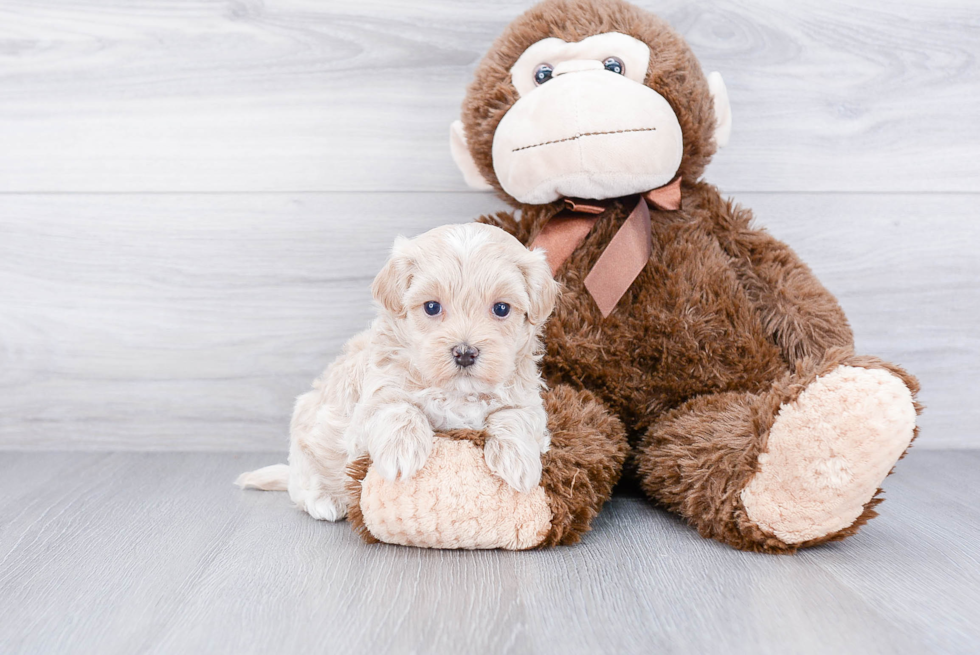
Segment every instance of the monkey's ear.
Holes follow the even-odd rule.
[[[450,148],[453,159],[463,175],[468,186],[476,190],[492,190],[491,186],[483,177],[479,171],[469,151],[462,122],[457,120],[451,124],[450,133]]]
[[[406,252],[408,248],[409,240],[399,235],[395,241],[392,251],[384,266],[374,279],[371,287],[373,298],[390,313],[399,317],[405,315],[405,309],[403,299],[412,279],[412,268],[413,262]]]
[[[726,146],[730,138],[732,123],[732,115],[727,90],[724,82],[720,73],[716,71],[710,73],[708,77],[708,84],[714,103],[714,112],[717,120],[714,135],[716,143],[719,148]]]

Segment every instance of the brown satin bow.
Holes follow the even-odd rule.
[[[652,242],[649,206],[665,211],[675,211],[681,208],[681,179],[679,175],[666,185],[642,194],[636,206],[606,247],[585,279],[585,286],[593,297],[604,318],[608,316],[650,259],[652,252]],[[607,209],[604,202],[565,198],[566,208],[551,218],[531,244],[531,248],[544,248],[553,275],[589,234],[598,218]]]

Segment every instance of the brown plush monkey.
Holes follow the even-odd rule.
[[[462,121],[452,127],[452,153],[472,186],[491,187],[520,210],[520,219],[506,212],[483,220],[500,225],[528,244],[544,246],[565,292],[547,328],[544,371],[549,382],[589,390],[625,424],[632,449],[631,461],[650,499],[682,516],[704,535],[748,551],[785,552],[850,536],[874,515],[880,484],[915,436],[917,380],[893,364],[854,353],[852,332],[838,303],[788,247],[751,225],[751,212],[722,198],[716,188],[700,180],[706,164],[731,129],[728,101],[720,75],[705,76],[687,44],[661,19],[619,0],[547,0],[513,21],[481,63],[464,101]]]

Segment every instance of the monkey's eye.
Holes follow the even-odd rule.
[[[440,303],[436,301],[428,301],[423,304],[423,308],[426,314],[430,316],[436,316],[440,314],[442,310]]]
[[[546,82],[552,78],[553,68],[550,64],[542,63],[534,70],[534,80],[536,85],[540,85]]]
[[[494,315],[500,318],[504,318],[508,316],[510,312],[510,305],[507,303],[501,302],[493,304],[492,311]]]
[[[625,67],[622,61],[616,57],[609,57],[603,61],[604,68],[609,71],[621,75],[625,74]]]

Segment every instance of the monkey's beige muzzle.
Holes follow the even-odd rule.
[[[495,132],[492,153],[495,174],[506,192],[521,203],[544,204],[562,197],[604,199],[640,193],[666,184],[676,175],[683,155],[682,131],[673,110],[663,97],[648,87],[616,74],[595,68],[567,66],[550,80],[521,97],[504,116]]]

